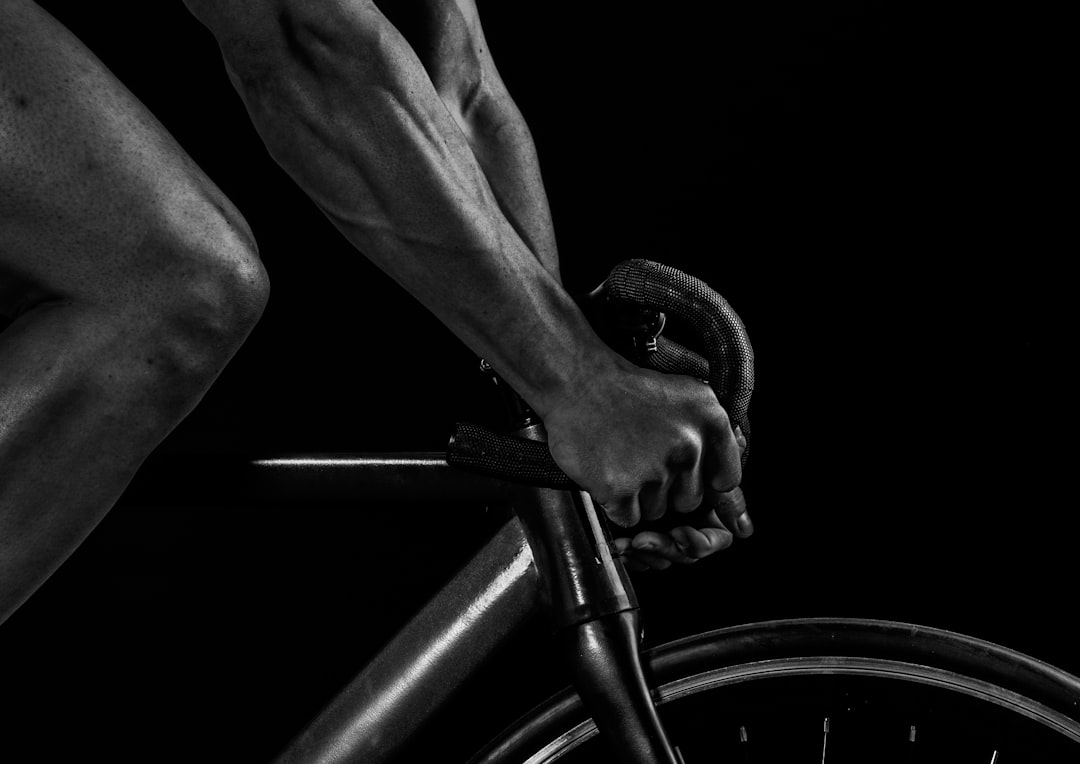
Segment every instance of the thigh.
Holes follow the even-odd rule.
[[[238,213],[186,155],[146,108],[65,28],[35,4],[22,0],[0,0],[0,300],[7,299],[6,312],[22,296],[40,293],[58,297],[106,296],[121,283],[142,278],[165,265],[152,256],[169,248],[152,246],[160,237],[176,234],[200,237],[200,211],[212,206],[248,233]]]

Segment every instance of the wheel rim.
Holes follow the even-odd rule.
[[[1037,729],[1059,735],[1063,745],[1080,744],[1080,723],[1075,718],[1080,680],[1032,658],[989,642],[942,630],[891,622],[853,619],[801,619],[735,626],[658,647],[647,655],[658,706],[714,689],[785,678],[825,676],[865,678],[903,684],[905,688],[916,686],[962,698],[971,717],[982,714],[980,702],[1039,725]],[[596,726],[585,718],[575,695],[567,692],[541,707],[518,726],[518,744],[530,738],[536,743],[517,747],[518,754],[510,756],[512,735],[505,737],[501,752],[481,761],[523,761],[532,764],[555,761],[596,736]],[[907,651],[901,660],[887,659],[873,653]],[[805,646],[824,645],[823,654],[805,654]],[[1053,696],[1040,695],[1047,684],[1054,688]],[[780,657],[759,659],[763,651]],[[849,649],[856,655],[835,654]]]
[[[796,676],[861,676],[917,683],[957,693],[996,705],[1041,724],[1076,743],[1080,743],[1080,724],[1058,712],[1023,696],[987,682],[930,667],[895,661],[824,656],[816,658],[792,658],[719,668],[670,682],[654,689],[654,699],[658,707],[677,700],[715,689],[754,681]],[[571,729],[526,760],[525,764],[540,764],[554,761],[591,739],[599,732],[590,718]]]

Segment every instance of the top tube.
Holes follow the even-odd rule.
[[[227,456],[209,457],[168,456],[149,460],[133,481],[125,496],[126,501],[151,506],[246,504],[298,504],[359,502],[368,503],[500,503],[510,500],[514,484],[499,479],[466,472],[450,466],[441,452],[392,452],[387,453],[300,454],[253,458]]]

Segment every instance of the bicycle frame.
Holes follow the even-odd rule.
[[[592,609],[586,616],[608,613],[632,625],[632,590],[620,590],[619,581],[608,581],[607,602],[598,606],[574,575],[553,579],[544,566],[550,555],[567,551],[542,539],[543,529],[534,528],[529,511],[545,516],[563,513],[561,522],[589,516],[586,498],[563,491],[518,493],[519,516],[509,518],[463,570],[423,609],[295,741],[281,760],[325,762],[359,760],[382,763],[393,760],[466,680],[499,647],[544,609],[565,626],[581,620],[568,605],[587,601]],[[468,500],[476,503],[507,502],[516,494],[510,484],[449,468],[440,454],[405,454],[310,456],[218,465],[198,472],[223,478],[214,482],[214,496],[225,501],[260,504],[302,499],[310,503],[370,501],[411,503]],[[1012,655],[1006,665],[993,659],[995,647],[964,638],[951,653],[935,643],[927,647],[936,660],[946,655],[966,675],[977,677],[1005,668],[1010,682],[1024,681],[1022,694],[1040,700],[1044,675],[1065,698],[1065,712],[1076,716],[1076,679],[1023,656]],[[786,654],[772,648],[781,635],[772,623],[726,628],[749,661]],[[853,637],[871,658],[906,656],[916,631],[922,640],[934,630],[901,623],[889,627],[904,630],[905,638],[880,655],[865,623],[846,619],[839,627],[858,626]],[[565,547],[577,550],[578,564],[604,552],[601,528],[555,528],[549,538],[566,540]],[[513,745],[551,742],[535,727],[568,703],[565,692],[555,712],[546,705],[508,740]],[[804,633],[794,646],[796,656],[832,654],[816,645],[840,646],[834,620],[827,635],[808,642]],[[169,500],[190,503],[185,493],[205,493],[205,481],[180,481],[158,474],[153,477],[185,489],[168,495]],[[687,651],[676,644],[683,663],[713,656],[714,648]],[[574,724],[599,716],[592,707],[583,712],[574,694]],[[649,662],[651,679],[661,682],[664,673],[655,656]],[[617,669],[607,675],[615,686],[626,686],[626,672]],[[603,689],[604,675],[584,678]],[[190,468],[171,462],[184,476],[189,478]],[[644,761],[665,761],[650,751]],[[600,669],[616,664],[594,661]],[[778,622],[785,628],[802,622]],[[633,638],[623,643],[635,649]]]
[[[242,494],[247,498],[333,500],[361,497],[402,501],[471,500],[485,502],[513,500],[516,513],[450,582],[434,597],[290,745],[280,762],[389,762],[426,721],[436,715],[448,699],[482,665],[487,656],[543,610],[547,612],[583,697],[625,761],[658,764],[676,761],[656,715],[638,660],[639,633],[634,593],[621,563],[611,555],[605,522],[585,492],[529,488],[516,490],[508,483],[455,470],[439,454],[419,453],[278,458],[252,461],[225,490]]]

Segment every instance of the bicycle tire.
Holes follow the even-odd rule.
[[[1080,761],[1080,680],[1050,665],[1000,645],[950,631],[890,621],[818,618],[771,621],[735,626],[685,638],[646,652],[642,657],[658,709],[683,757],[684,718],[702,714],[707,728],[715,715],[716,725],[702,733],[706,739],[691,746],[697,753],[685,755],[686,764],[702,761],[788,761],[802,741],[752,741],[740,719],[788,719],[788,711],[803,713],[808,705],[826,713],[806,722],[791,717],[800,730],[811,723],[818,729],[812,761],[981,762],[986,763]],[[605,761],[595,728],[575,693],[568,688],[526,714],[470,760],[470,764],[546,764],[557,761]],[[861,733],[881,733],[890,735],[881,751],[871,754]],[[846,726],[848,737],[828,750],[831,717],[834,737]],[[902,716],[886,723],[873,715],[882,712]]]

